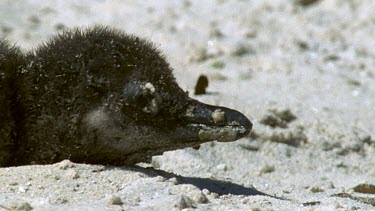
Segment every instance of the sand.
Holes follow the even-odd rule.
[[[170,62],[180,86],[189,92],[192,97],[207,103],[229,107],[239,110],[248,116],[254,124],[254,131],[250,136],[231,143],[214,142],[203,144],[199,150],[187,149],[170,152],[154,157],[151,164],[142,164],[138,167],[121,167],[78,164],[67,161],[51,165],[41,165],[5,168],[0,168],[0,210],[176,210],[185,209],[208,210],[375,210],[375,12],[375,0],[350,1],[334,0],[309,1],[295,0],[234,0],[136,1],[128,0],[98,1],[65,1],[5,0],[0,2],[0,36],[18,44],[25,50],[32,49],[58,31],[68,27],[85,27],[97,24],[109,25],[146,38],[156,43]],[[200,74],[206,74],[209,80],[208,95],[193,96],[194,86]]]

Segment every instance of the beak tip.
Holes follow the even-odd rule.
[[[251,132],[253,127],[253,123],[248,119],[247,118],[248,121],[246,125],[245,126],[245,127],[249,134]]]
[[[253,125],[252,123],[245,115],[238,111],[230,109],[227,109],[226,112],[226,120],[227,124],[232,126],[233,127],[233,131],[236,131],[237,134],[235,140],[242,138],[248,135],[252,130]]]
[[[244,121],[240,124],[244,127],[245,131],[244,133],[238,135],[241,136],[238,138],[241,138],[247,136],[252,130],[253,125],[251,121],[247,118],[245,116],[245,121]]]
[[[243,137],[249,134],[252,130],[253,125],[252,123],[245,115],[238,111],[232,110],[229,112],[228,113],[228,118],[229,122],[235,122],[240,126],[242,126],[245,130],[244,132],[239,134],[242,138]]]

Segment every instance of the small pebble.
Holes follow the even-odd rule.
[[[288,131],[282,132],[275,132],[270,135],[267,135],[263,136],[264,139],[272,142],[281,143],[297,147],[307,142],[307,137],[302,129],[296,129],[292,128],[294,129]]]
[[[287,128],[289,123],[295,120],[297,117],[288,109],[279,110],[275,109],[270,109],[269,112],[269,114],[265,115],[260,121],[261,124],[267,125],[273,127],[273,128],[278,127],[283,128]]]
[[[287,122],[274,115],[266,114],[260,121],[260,123],[264,125],[267,125],[273,128],[279,127],[280,128],[286,128],[288,127]]]
[[[184,195],[181,195],[178,199],[176,205],[175,203],[175,207],[176,207],[180,210],[188,208],[193,208],[195,207],[191,199],[188,197]]]
[[[161,182],[165,182],[166,180],[167,179],[161,176],[156,176],[156,181]]]
[[[72,179],[78,179],[79,178],[79,174],[74,170],[72,169],[67,172],[67,176]]]
[[[202,193],[206,195],[210,195],[211,193],[208,189],[204,189],[203,188]]]
[[[29,203],[25,202],[24,202],[22,203],[21,203],[18,205],[17,206],[15,209],[16,210],[29,211],[33,209],[31,205]]]
[[[60,31],[66,29],[66,26],[62,23],[59,23],[55,24],[54,28],[58,31]]]
[[[375,185],[371,184],[360,184],[353,188],[353,189],[355,192],[367,194],[375,194]]]
[[[319,0],[296,0],[296,4],[303,6],[309,6],[314,4],[315,3],[319,2]]]
[[[288,123],[289,123],[297,119],[297,117],[288,109],[276,110],[278,109],[271,109],[270,111],[272,114],[285,121]]]
[[[222,74],[223,73],[216,72],[211,74],[210,75],[210,79],[214,80],[215,81],[223,81],[228,80],[228,77]]]
[[[211,28],[209,34],[210,37],[213,38],[222,38],[224,35],[220,29],[218,28]]]
[[[28,20],[28,21],[32,23],[32,24],[39,25],[41,22],[40,18],[37,16],[33,15],[29,17]]]
[[[256,31],[253,29],[245,31],[244,36],[246,38],[256,38],[257,36],[257,31]]]
[[[275,166],[273,165],[266,165],[260,170],[260,174],[271,173],[275,171]]]
[[[261,147],[259,143],[257,142],[251,142],[247,143],[240,143],[239,146],[244,149],[251,151],[258,151],[260,148]]]
[[[190,61],[197,62],[202,62],[208,59],[209,58],[208,54],[207,49],[203,48],[197,48],[197,50],[196,48],[190,57]]]
[[[215,61],[211,63],[211,67],[212,67],[216,69],[223,69],[225,67],[225,63],[221,61]]]
[[[324,192],[325,191],[321,188],[316,186],[315,187],[311,187],[310,190],[312,193]]]
[[[18,188],[19,192],[24,193],[27,191],[27,190],[28,189],[23,186],[19,186]]]
[[[217,193],[213,192],[211,192],[211,196],[214,198],[216,198],[216,199],[220,197],[221,196]]]
[[[53,203],[58,204],[66,204],[68,201],[69,200],[63,197],[59,197],[57,198],[54,200],[53,199]]]
[[[313,202],[308,202],[302,203],[302,206],[315,206],[321,204],[321,202],[319,201],[311,201]]]
[[[232,49],[230,53],[232,56],[236,56],[240,57],[250,53],[254,53],[254,51],[249,45],[241,43],[238,44]]]
[[[94,166],[94,170],[93,168],[92,172],[101,172],[105,170],[105,167],[103,166]]]
[[[217,169],[222,171],[226,171],[228,168],[226,164],[220,164],[216,166]]]
[[[73,163],[69,160],[64,160],[59,163],[57,163],[58,168],[63,169],[61,170],[66,170],[66,169],[75,167],[74,163]]]
[[[178,183],[178,181],[176,177],[173,177],[168,180],[168,181],[175,185],[179,184]]]
[[[333,189],[335,189],[335,187],[333,183],[331,182],[329,182],[328,188]]]
[[[188,196],[193,202],[201,204],[209,202],[207,198],[202,192],[203,191],[198,190],[194,190],[196,191],[192,191],[187,194]]]
[[[123,203],[120,197],[116,196],[110,196],[108,200],[108,204],[111,205],[122,205]]]

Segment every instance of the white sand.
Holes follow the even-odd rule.
[[[98,1],[76,1],[2,0],[0,4],[0,38],[6,37],[26,49],[32,48],[54,34],[57,28],[106,24],[147,38],[158,44],[174,68],[176,77],[181,86],[192,93],[198,76],[203,73],[208,75],[210,83],[208,90],[213,94],[193,97],[204,102],[235,108],[246,114],[255,123],[253,136],[230,143],[206,143],[198,150],[188,149],[170,152],[154,158],[152,165],[166,173],[138,168],[94,166],[64,162],[55,165],[0,168],[0,205],[7,208],[50,210],[165,210],[194,207],[200,210],[248,210],[258,208],[262,210],[375,210],[375,194],[356,193],[353,188],[360,184],[375,184],[375,0],[350,1],[334,0],[323,0],[316,4],[306,7],[295,5],[296,0],[227,0],[205,1],[190,0],[180,1]],[[269,109],[288,109],[296,116],[296,120],[286,124],[287,128],[273,128],[261,123],[263,118],[270,113]],[[339,193],[349,193],[351,198],[333,197]],[[257,191],[276,197],[258,195]],[[167,172],[182,176],[174,178]]]

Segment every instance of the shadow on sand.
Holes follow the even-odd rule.
[[[193,185],[202,190],[205,189],[220,195],[237,195],[252,196],[257,195],[264,196],[268,196],[273,198],[285,200],[285,199],[274,196],[269,195],[265,193],[259,191],[252,187],[246,187],[233,183],[225,181],[215,180],[207,178],[185,177],[173,173],[169,173],[165,171],[161,170],[155,169],[151,167],[146,168],[137,166],[137,167],[126,168],[130,170],[142,173],[148,176],[153,177],[160,176],[166,179],[175,178],[177,179],[178,184],[189,184]]]

